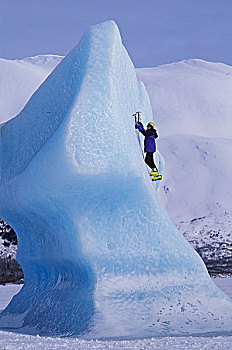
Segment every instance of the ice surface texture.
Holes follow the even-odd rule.
[[[1,162],[0,217],[7,221],[17,232],[19,242],[18,257],[25,274],[25,285],[1,315],[0,327],[27,333],[46,335],[76,335],[83,338],[127,338],[163,335],[177,335],[213,332],[224,333],[232,330],[232,303],[210,280],[203,262],[173,225],[161,205],[156,193],[156,184],[152,183],[147,173],[132,116],[136,110],[142,110],[146,116],[145,122],[152,120],[151,106],[144,85],[138,83],[133,65],[122,43],[118,29],[114,22],[110,21],[88,29],[78,44],[57,67],[31,98],[20,114],[2,126],[0,152]]]

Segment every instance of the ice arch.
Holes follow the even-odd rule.
[[[65,58],[35,93],[18,116],[2,126],[1,131],[0,157],[1,161],[0,216],[15,228],[19,239],[18,259],[25,271],[25,286],[1,314],[0,327],[22,332],[52,335],[77,335],[84,338],[117,337],[140,337],[160,335],[191,334],[214,332],[221,333],[230,332],[232,327],[232,303],[210,280],[203,262],[171,223],[156,194],[156,188],[149,179],[133,124],[132,113],[141,108],[149,121],[152,117],[149,99],[143,85],[137,81],[133,65],[122,43],[118,29],[114,22],[110,21],[88,29],[78,45]]]

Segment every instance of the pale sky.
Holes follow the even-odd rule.
[[[199,58],[211,61],[222,62],[232,65],[232,0],[82,0],[0,0],[0,57],[13,59],[42,54],[56,54],[65,55],[75,46],[88,26],[110,19],[115,20],[120,30],[125,45],[136,67],[150,67],[190,58]]]

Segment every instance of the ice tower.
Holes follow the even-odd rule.
[[[26,333],[48,335],[73,335],[85,338],[122,338],[168,335],[200,334],[211,332],[223,333],[232,331],[232,303],[212,282],[202,261],[170,221],[156,194],[156,187],[149,178],[133,123],[132,113],[141,109],[147,120],[153,119],[148,96],[143,85],[137,81],[133,65],[122,43],[118,29],[113,20],[89,28],[78,44],[63,60],[34,94],[20,114],[1,127],[0,160],[1,168],[0,197],[0,217],[8,222],[16,231],[19,243],[18,259],[25,273],[25,286],[1,314],[0,327]]]

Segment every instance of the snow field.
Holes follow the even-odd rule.
[[[0,123],[5,122],[18,114],[22,109],[35,90],[39,87],[43,80],[46,78],[59,62],[62,58],[59,56],[53,56],[45,55],[31,58],[27,58],[23,60],[10,60],[0,59],[0,74],[1,78],[0,85],[0,98],[1,102],[0,107]]]
[[[193,59],[165,65],[154,68],[141,68],[136,70],[138,79],[143,81],[149,94],[152,106],[155,123],[159,129],[161,137],[180,135],[192,135],[216,138],[232,138],[231,121],[231,113],[232,103],[231,99],[232,81],[232,67],[221,63],[214,63],[208,62],[198,59]]]
[[[194,59],[180,62],[154,68],[137,69],[137,77],[143,81],[150,96],[153,111],[154,121],[157,126],[160,137],[158,141],[159,148],[165,160],[165,166],[164,181],[160,190],[161,197],[169,214],[175,223],[192,219],[212,213],[217,215],[217,211],[232,212],[231,191],[232,162],[230,155],[232,136],[232,116],[231,112],[232,106],[231,96],[232,92],[232,67],[219,63],[212,63]],[[221,205],[221,210],[217,204]]]
[[[154,68],[137,69],[137,77],[143,81],[150,96],[153,112],[154,120],[160,135],[158,142],[159,149],[165,160],[165,169],[162,183],[158,192],[163,203],[173,221],[189,241],[205,260],[209,261],[212,266],[211,272],[231,273],[232,258],[231,234],[232,198],[232,162],[231,158],[232,140],[232,102],[231,98],[232,90],[232,67],[224,64],[207,62],[197,59],[193,59]]]
[[[118,341],[114,340],[110,341],[92,340],[88,341],[77,339],[66,339],[24,335],[0,331],[0,344],[1,350],[42,350],[79,350],[77,349],[86,350],[96,350],[94,349],[105,350],[111,349],[118,350],[178,350],[189,350],[193,349],[202,350],[230,350],[232,347],[232,337],[175,337],[155,338]]]
[[[223,290],[225,294],[227,294],[232,300],[232,277],[225,278],[221,278],[217,277],[218,278],[213,278],[213,280],[216,284],[219,287]]]

